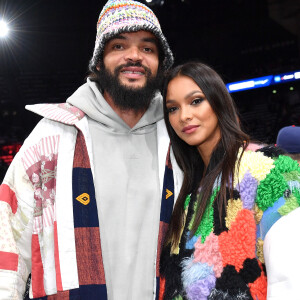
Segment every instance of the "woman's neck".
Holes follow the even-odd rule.
[[[217,133],[210,139],[206,141],[202,144],[197,147],[199,153],[203,161],[205,168],[204,166],[204,170],[205,172],[209,164],[211,157],[213,151],[219,142],[220,140],[220,130],[218,129]]]

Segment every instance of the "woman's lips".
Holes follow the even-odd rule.
[[[188,133],[194,133],[192,132],[196,131],[199,126],[200,125],[191,125],[187,126],[182,129],[182,132],[190,134]]]

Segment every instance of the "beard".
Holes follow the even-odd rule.
[[[140,63],[129,63],[119,66],[115,69],[113,73],[106,69],[102,61],[100,64],[100,69],[97,75],[97,80],[101,88],[108,93],[117,107],[123,110],[132,110],[137,112],[146,110],[149,106],[157,90],[160,90],[162,85],[163,73],[162,69],[159,67],[156,75],[153,77],[151,70]],[[144,86],[138,87],[131,87],[121,83],[119,79],[119,75],[122,68],[131,66],[140,67],[144,68],[145,72],[146,81]],[[129,81],[134,81],[134,79]]]

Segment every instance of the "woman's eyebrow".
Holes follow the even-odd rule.
[[[167,99],[169,100],[166,100],[166,104],[171,104],[176,103],[176,100],[171,99]]]
[[[194,90],[196,91],[193,91],[187,94],[184,98],[187,99],[195,94],[199,93],[200,94],[203,96],[205,95],[199,90]],[[166,104],[169,103],[175,103],[176,101],[177,100],[169,99],[167,101],[166,99]]]
[[[204,95],[200,90],[196,90],[194,91],[193,91],[187,94],[184,98],[186,99],[194,95],[194,94],[199,93],[203,95]]]

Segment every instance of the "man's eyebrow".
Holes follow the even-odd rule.
[[[127,40],[125,39],[128,39],[124,36],[119,34],[119,35],[114,36],[110,39],[109,40],[109,41],[117,39]]]
[[[158,46],[158,42],[156,38],[149,37],[147,38],[143,38],[144,43],[145,42],[148,42],[153,43]]]
[[[158,40],[154,37],[146,37],[141,40],[144,42],[149,42],[155,44],[158,48],[159,44],[158,46]],[[120,34],[115,36],[114,36],[110,39],[108,40],[111,41],[119,39],[121,40],[125,40],[128,38],[125,36]]]

